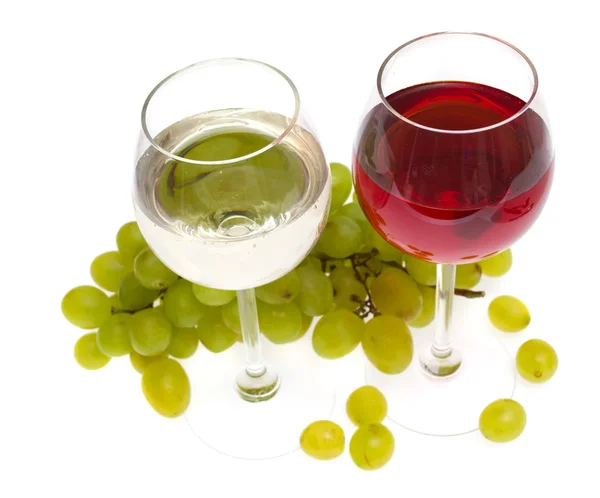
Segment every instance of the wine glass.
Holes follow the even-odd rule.
[[[305,375],[306,368],[317,368],[300,348],[276,350],[280,361],[277,371],[263,357],[254,288],[278,279],[301,263],[318,239],[327,218],[331,192],[330,171],[317,138],[302,106],[296,86],[284,73],[267,64],[249,59],[229,58],[204,61],[177,71],[160,82],[147,97],[142,110],[142,131],[138,146],[133,195],[138,226],[154,252],[169,268],[188,281],[214,289],[236,291],[245,363],[235,379],[222,370],[240,365],[236,353],[216,355],[203,351],[187,365],[193,397],[185,416],[194,432],[209,446],[231,456],[256,459],[280,456],[298,448],[301,429],[313,420],[329,416],[335,394],[322,377]],[[208,333],[222,341],[233,333],[222,324],[221,311],[206,307],[198,327],[210,321]],[[301,316],[298,310],[289,320],[298,320]]]
[[[388,242],[411,256],[438,264],[433,339],[422,333],[414,333],[416,357],[407,370],[399,375],[385,375],[372,366],[367,366],[367,383],[378,386],[389,397],[389,417],[402,426],[421,433],[436,435],[457,435],[477,429],[479,412],[495,398],[512,398],[516,380],[514,363],[498,339],[472,326],[451,331],[456,265],[476,262],[508,248],[530,228],[540,214],[550,190],[554,166],[554,153],[545,105],[539,91],[537,70],[527,56],[515,46],[491,36],[475,33],[445,32],[420,37],[398,47],[383,62],[355,143],[353,173],[357,196],[370,223]],[[466,311],[457,303],[455,314],[466,315]]]

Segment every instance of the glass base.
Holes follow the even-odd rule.
[[[327,381],[329,366],[315,355],[309,341],[305,338],[293,344],[275,346],[263,340],[264,358],[276,360],[267,367],[267,374],[273,382],[266,382],[272,387],[263,389],[266,384],[260,381],[261,387],[258,391],[252,391],[252,378],[239,370],[244,361],[244,352],[241,344],[237,344],[228,351],[216,355],[204,350],[199,352],[185,365],[190,379],[192,393],[191,402],[184,416],[195,435],[204,443],[215,451],[236,458],[258,460],[283,456],[299,449],[299,438],[304,428],[313,421],[331,418],[335,400],[335,391]]]
[[[456,342],[457,353],[461,354],[458,368],[455,359],[451,359],[452,368],[441,370],[442,376],[428,369],[431,341],[431,335],[422,330],[413,330],[413,336],[417,353],[408,369],[397,375],[383,374],[368,362],[366,369],[366,383],[378,387],[386,397],[388,404],[388,418],[393,422],[416,433],[435,436],[455,436],[477,431],[480,412],[491,402],[500,398],[512,398],[516,384],[515,360],[496,337],[485,334],[474,334]]]

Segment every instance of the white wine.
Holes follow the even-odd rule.
[[[154,140],[168,155],[151,145],[142,155],[136,167],[134,196],[137,220],[143,235],[159,258],[170,268],[184,278],[209,287],[236,290],[255,287],[275,280],[299,264],[315,243],[326,221],[331,190],[329,169],[319,143],[314,136],[298,124],[292,126],[289,119],[279,114],[248,109],[227,109],[199,114],[180,121],[161,132]]]

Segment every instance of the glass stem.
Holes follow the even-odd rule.
[[[448,358],[452,353],[452,345],[450,331],[452,315],[455,284],[456,266],[449,264],[437,264],[437,271],[436,298],[436,312],[435,329],[433,343],[431,347],[431,352],[434,357],[439,358]]]
[[[238,306],[241,324],[242,336],[246,354],[246,363],[245,370],[249,377],[260,377],[266,372],[266,365],[263,358],[259,334],[259,327],[255,294],[254,289],[238,290],[237,292]]]

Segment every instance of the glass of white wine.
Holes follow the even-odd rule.
[[[296,450],[302,428],[315,419],[327,417],[333,408],[334,394],[318,373],[319,366],[308,348],[265,345],[265,352],[274,352],[280,362],[276,370],[264,360],[254,288],[274,281],[299,266],[316,242],[327,220],[331,191],[330,171],[318,140],[301,104],[296,86],[284,73],[265,63],[247,59],[231,58],[209,60],[188,66],[168,76],[151,91],[142,109],[142,130],[138,146],[133,193],[137,223],[153,251],[171,270],[194,284],[227,292],[216,293],[216,305],[237,297],[227,306],[231,320],[239,319],[242,347],[218,356],[203,350],[186,365],[192,388],[192,400],[185,416],[196,435],[215,450],[235,457],[257,459],[276,457]],[[224,308],[205,306],[198,326],[219,351],[219,343],[231,341],[232,331],[223,323]],[[280,317],[283,327],[298,320],[301,316],[293,310]],[[245,361],[245,365],[235,378],[227,369]],[[245,360],[236,356],[243,352]]]

